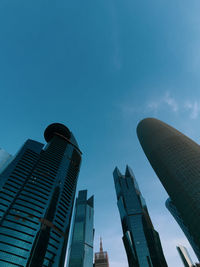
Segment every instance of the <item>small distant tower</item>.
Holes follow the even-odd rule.
[[[95,258],[94,267],[109,267],[108,255],[106,251],[103,251],[102,240],[102,238],[100,238],[100,251],[96,253],[95,254]]]
[[[194,266],[189,254],[187,250],[184,246],[179,245],[179,246],[176,247],[180,256],[185,267],[190,267]]]

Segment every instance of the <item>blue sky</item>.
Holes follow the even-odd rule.
[[[109,252],[110,267],[128,267],[127,261],[121,239],[122,233],[116,202],[112,172],[117,165],[123,173],[127,163],[133,170],[143,195],[146,200],[154,226],[159,232],[169,267],[183,266],[174,247],[179,243],[186,246],[194,257],[186,239],[164,205],[167,195],[144,155],[136,135],[136,126],[141,119],[152,116],[169,123],[199,143],[200,89],[200,32],[199,1],[177,0],[72,0],[0,0],[0,111],[1,117],[0,146],[13,155],[28,137],[43,142],[43,132],[46,126],[53,122],[62,122],[72,130],[83,152],[83,160],[77,189],[88,189],[88,195],[95,194],[95,250],[98,249],[99,237],[102,236],[104,248]]]

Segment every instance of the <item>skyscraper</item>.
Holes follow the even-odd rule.
[[[74,217],[72,233],[69,250],[68,257],[68,262],[67,267],[93,267],[93,249],[94,227],[94,196],[90,197],[87,201],[87,190],[83,190],[79,192],[78,197],[76,200],[75,213]]]
[[[16,266],[25,267],[64,267],[65,256],[73,204],[81,159],[81,154],[76,141],[73,135],[68,128],[61,124],[56,123],[48,126],[44,132],[44,136],[47,143],[45,146],[41,143],[31,140],[27,140],[9,165],[0,175],[0,266],[9,267]]]
[[[159,234],[155,230],[152,224],[147,208],[145,201],[140,192],[139,187],[133,173],[131,169],[127,165],[125,175],[122,175],[117,167],[115,169],[113,173],[117,197],[117,203],[121,219],[123,232],[123,240],[128,260],[129,267],[163,267],[167,266],[163,253],[160,241]]]
[[[193,265],[193,263],[187,250],[184,246],[179,245],[178,247],[177,245],[177,249],[183,263],[185,267],[192,267]]]
[[[100,241],[100,251],[96,253],[95,254],[95,258],[94,267],[109,267],[109,264],[108,255],[106,251],[103,251],[102,240],[101,238]]]
[[[199,145],[172,127],[156,119],[148,118],[140,122],[137,128],[138,137],[142,147],[151,165],[168,193],[173,204],[180,215],[184,225],[187,229],[190,239],[188,239],[198,258],[200,259],[200,215],[200,149]],[[190,242],[192,238],[193,243]],[[194,242],[195,246],[193,246]]]

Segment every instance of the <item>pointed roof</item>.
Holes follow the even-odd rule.
[[[103,252],[102,239],[100,236],[100,252]]]
[[[126,164],[126,168],[125,175],[127,177],[134,177],[134,175],[132,169],[127,165]]]
[[[117,176],[122,176],[122,175],[119,169],[117,168],[119,167],[115,167],[114,171],[113,172],[114,175],[116,172]]]
[[[94,195],[93,195],[87,200],[87,204],[91,207],[93,208],[94,206]]]

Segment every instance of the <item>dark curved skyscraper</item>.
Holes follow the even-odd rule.
[[[163,185],[170,196],[171,202],[175,206],[182,221],[182,225],[187,228],[188,233],[193,241],[191,245],[200,261],[200,146],[183,134],[172,127],[159,120],[151,118],[147,118],[140,122],[137,128],[138,137],[142,147],[149,161]]]
[[[67,127],[61,124],[56,123],[48,126],[44,133],[45,139],[47,142],[46,146],[38,142],[31,140],[27,140],[15,157],[0,175],[0,266],[8,267],[12,267],[16,266],[21,267],[64,267],[66,249],[73,205],[77,181],[81,159],[81,153],[74,137]]]

